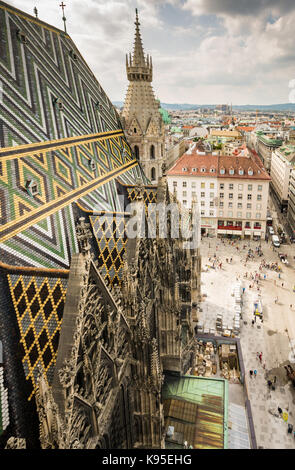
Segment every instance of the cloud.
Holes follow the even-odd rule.
[[[288,101],[288,81],[295,77],[295,55],[294,42],[295,0],[123,0],[67,0],[66,14],[68,31],[77,46],[111,100],[122,100],[126,92],[128,84],[125,69],[125,54],[133,51],[135,13],[134,9],[138,7],[144,50],[153,56],[154,72],[153,87],[157,96],[164,102],[212,103],[231,102],[235,104],[251,103],[264,104]],[[60,2],[49,2],[45,4],[44,0],[10,0],[11,4],[33,15],[34,5],[38,7],[40,19],[62,29]]]

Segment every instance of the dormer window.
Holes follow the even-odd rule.
[[[241,168],[239,168],[239,175],[243,175],[244,174],[244,170]]]
[[[34,180],[31,179],[26,181],[26,186],[25,184],[26,189],[30,196],[34,196],[38,194],[39,193],[38,186],[38,185],[35,180]]]
[[[134,129],[134,133],[137,133],[137,129],[135,127]]]
[[[220,174],[225,174],[225,168],[222,167],[220,170]]]
[[[197,170],[197,168],[192,168],[192,172],[196,172]]]
[[[96,169],[96,165],[94,160],[92,159],[89,160],[89,165],[92,171],[95,171]]]
[[[182,169],[183,172],[186,172],[187,170],[186,166],[185,168],[184,166]]]
[[[53,100],[53,104],[60,110],[64,109],[63,108],[63,103],[61,99],[59,98],[54,98]]]
[[[27,44],[28,42],[26,34],[19,29],[18,31],[17,29],[17,37],[22,44]]]
[[[253,175],[253,169],[250,167],[248,170],[248,175]]]
[[[229,170],[229,174],[232,175],[234,175],[234,168],[231,167]]]
[[[75,61],[79,60],[78,59],[78,57],[77,54],[73,51],[75,50],[71,50],[70,53],[71,58]]]
[[[214,173],[215,172],[215,168],[213,167],[211,167],[210,170],[211,173]]]
[[[206,168],[204,167],[202,167],[201,170],[201,172],[206,172]]]

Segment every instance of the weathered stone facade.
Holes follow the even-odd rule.
[[[165,126],[159,108],[159,103],[155,98],[151,83],[152,81],[152,58],[149,56],[145,57],[142,44],[139,28],[138,16],[136,11],[136,20],[135,25],[136,27],[133,57],[126,55],[126,68],[129,84],[122,112],[122,122],[128,142],[133,150],[135,156],[139,160],[146,175],[153,182],[157,182],[162,174],[161,171],[161,166],[165,159]]]
[[[73,255],[53,384],[50,390],[41,374],[36,399],[40,423],[40,441],[43,448],[163,448],[165,434],[161,395],[162,386],[166,372],[183,374],[193,366],[195,342],[191,316],[192,306],[192,294],[197,285],[199,256],[197,250],[189,250],[184,248],[182,239],[142,238],[128,239],[126,250],[122,286],[114,288],[104,282],[91,257],[90,246],[91,231],[82,218],[76,232],[82,249],[80,255]],[[170,197],[164,177],[157,187],[157,202],[170,203]],[[143,186],[137,188],[137,211],[145,210],[142,196]]]

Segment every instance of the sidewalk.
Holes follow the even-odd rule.
[[[211,328],[215,321],[216,313],[228,311],[227,315],[231,315],[232,305],[231,291],[238,275],[245,287],[243,311],[240,338],[246,374],[245,381],[251,405],[257,443],[258,447],[278,449],[295,449],[295,440],[292,434],[287,434],[287,424],[282,418],[273,416],[269,411],[277,412],[278,406],[289,413],[289,422],[295,427],[295,390],[287,379],[284,367],[290,357],[291,350],[290,341],[295,340],[295,295],[292,291],[292,287],[295,283],[295,272],[293,267],[283,267],[280,280],[277,273],[269,270],[258,271],[260,262],[264,257],[267,262],[278,261],[278,256],[266,242],[261,243],[263,254],[261,258],[256,256],[253,261],[249,261],[245,267],[244,262],[248,248],[248,242],[240,241],[234,246],[223,245],[220,240],[212,239],[204,239],[201,245],[202,261],[203,268],[208,262],[208,256],[212,257],[215,252],[222,262],[222,269],[210,269],[206,272],[202,272],[202,292],[207,294],[202,305],[203,309],[202,315]],[[259,292],[255,289],[249,289],[250,280],[243,277],[246,272],[259,272],[263,276],[265,272],[268,279],[260,281],[261,297],[264,314],[264,320],[262,324],[259,319],[252,327],[253,311],[253,302]],[[276,391],[269,391],[267,383],[267,373],[270,377],[277,376]],[[250,379],[249,369],[257,369],[257,377]],[[256,357],[258,351],[263,353],[262,364]],[[259,243],[251,241],[249,246],[254,250]],[[232,264],[226,262],[226,257],[233,257]],[[290,303],[294,304],[294,311],[290,310]],[[278,304],[274,304],[275,297],[279,298]],[[266,370],[261,366],[266,360]],[[240,249],[247,243],[247,250]],[[284,281],[284,288],[280,286]],[[239,246],[239,252],[235,247]]]

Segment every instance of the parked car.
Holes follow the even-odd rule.
[[[274,247],[280,247],[280,243],[279,239],[277,235],[272,235],[272,243]]]
[[[274,233],[274,230],[272,226],[269,226],[268,229],[269,233],[271,236],[274,235],[275,231]]]

